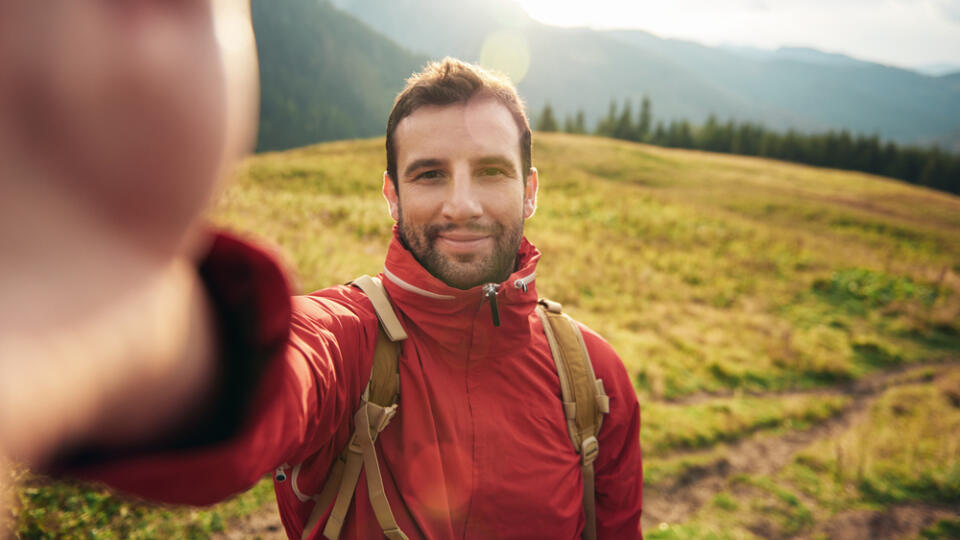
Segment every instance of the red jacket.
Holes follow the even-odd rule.
[[[399,411],[376,443],[387,496],[401,529],[412,538],[578,538],[584,523],[579,456],[574,452],[565,423],[556,368],[535,307],[537,299],[534,274],[540,253],[524,239],[519,252],[519,269],[502,284],[498,296],[501,325],[494,328],[489,306],[478,287],[467,291],[451,288],[427,273],[395,237],[390,246],[382,279],[409,338],[402,342]],[[293,298],[287,345],[262,376],[252,411],[238,436],[216,446],[168,455],[133,458],[101,469],[95,474],[118,488],[171,503],[208,504],[251,486],[267,471],[276,471],[275,488],[283,523],[290,538],[299,538],[314,503],[308,498],[320,491],[332,462],[349,439],[353,415],[369,377],[378,323],[369,301],[357,288],[340,286]],[[580,325],[598,378],[603,380],[611,403],[599,435],[599,455],[595,462],[598,538],[640,538],[642,476],[639,440],[640,414],[634,388],[618,356],[601,337]],[[383,537],[369,502],[365,480],[361,474],[341,539]],[[313,536],[322,539],[323,520]]]

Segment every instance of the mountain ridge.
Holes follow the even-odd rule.
[[[642,30],[600,30],[553,27],[535,21],[505,0],[489,3],[465,0],[453,8],[438,0],[399,0],[387,3],[376,0],[334,0],[334,4],[415,51],[435,59],[450,55],[477,62],[484,37],[504,28],[518,29],[528,40],[531,59],[529,72],[517,85],[535,112],[548,101],[561,116],[583,109],[590,124],[605,114],[610,100],[639,102],[643,95],[651,96],[656,120],[685,119],[701,124],[709,115],[763,123],[771,128],[807,131],[848,130],[909,144],[937,144],[960,151],[960,131],[952,119],[960,117],[960,90],[948,81],[904,69],[803,47],[784,47],[761,59],[688,41],[664,39]]]

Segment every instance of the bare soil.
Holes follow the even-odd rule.
[[[817,527],[817,532],[827,537],[848,540],[896,540],[913,537],[921,530],[941,520],[960,515],[960,507],[939,507],[930,505],[913,504],[894,506],[879,512],[860,510],[843,512]]]
[[[872,402],[887,388],[920,380],[916,375],[928,368],[945,365],[941,363],[890,370],[865,377],[848,385],[811,391],[822,394],[846,394],[852,397],[851,403],[837,416],[803,431],[793,431],[777,436],[760,433],[726,447],[725,456],[709,463],[692,469],[669,486],[644,486],[643,531],[651,530],[663,523],[675,523],[685,521],[702,506],[728,487],[728,478],[736,474],[771,475],[790,463],[798,452],[818,440],[838,436],[846,430],[866,420]],[[959,508],[952,511],[943,508],[917,504],[894,507],[881,512],[853,511],[839,514],[818,528],[830,538],[855,539],[901,538],[915,534],[938,519],[951,515],[957,516]],[[706,396],[698,396],[690,401],[704,401]],[[683,452],[687,455],[694,455],[699,452]]]
[[[275,501],[270,501],[257,510],[245,516],[241,519],[233,521],[226,527],[226,531],[212,535],[213,540],[246,540],[250,539],[269,540],[286,540],[287,536],[280,520],[276,503]]]

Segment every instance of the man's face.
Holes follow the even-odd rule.
[[[524,184],[519,149],[519,131],[509,110],[494,99],[479,97],[462,104],[421,107],[397,125],[395,133],[397,160],[398,190],[387,175],[384,180],[384,194],[389,204],[392,217],[398,221],[401,237],[418,261],[433,275],[453,287],[465,289],[491,282],[498,283],[506,279],[514,269],[516,255],[523,233],[524,220],[532,215],[535,209],[538,178],[534,168]]]

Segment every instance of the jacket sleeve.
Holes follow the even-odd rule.
[[[88,454],[79,466],[71,465],[68,473],[107,483],[116,489],[165,503],[202,505],[211,504],[248,488],[282,463],[298,463],[335,436],[366,381],[361,371],[369,377],[369,360],[376,337],[356,313],[331,298],[289,297],[285,278],[273,258],[257,247],[222,234],[201,269],[221,325],[222,374],[217,412],[201,431],[159,448],[138,449],[118,455]]]
[[[598,437],[599,452],[595,465],[596,510],[598,539],[627,539],[642,538],[640,519],[641,515],[643,478],[640,442],[640,410],[635,390],[622,361],[610,345],[594,332],[581,325],[581,330],[590,353],[596,376],[603,380],[606,392],[610,399],[610,411],[605,417]]]

